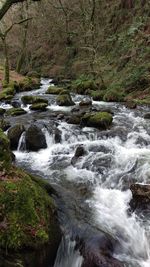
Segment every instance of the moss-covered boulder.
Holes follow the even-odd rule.
[[[29,91],[40,88],[40,79],[36,78],[26,77],[25,79],[21,81],[16,84],[16,91],[19,92]]]
[[[70,95],[71,94],[62,94],[64,95],[59,95],[56,100],[57,104],[60,106],[71,106],[75,105],[75,104],[72,99]]]
[[[46,111],[47,109],[48,104],[46,103],[34,103],[36,104],[33,104],[30,106],[30,110],[41,111]]]
[[[0,116],[3,116],[6,111],[5,109],[1,108],[0,109]]]
[[[24,109],[20,108],[10,108],[12,109],[7,110],[6,115],[9,116],[18,116],[23,115],[27,113]]]
[[[76,125],[77,123],[77,125],[80,124],[81,120],[81,115],[79,114],[80,115],[75,114],[77,115],[73,115],[68,118],[67,117],[67,121],[66,119],[67,123]]]
[[[22,96],[21,101],[22,101],[24,105],[29,104],[44,103],[48,104],[48,100],[40,97],[29,95],[24,95],[26,96]]]
[[[61,88],[55,86],[51,86],[47,89],[46,94],[51,94],[58,95],[65,89]]]
[[[85,107],[92,106],[92,101],[89,99],[86,99],[82,100],[79,104],[80,107]]]
[[[20,124],[17,124],[13,126],[9,129],[7,134],[10,141],[10,146],[12,150],[16,150],[18,146],[19,140],[22,134],[25,130],[24,125]]]
[[[10,147],[10,143],[7,137],[3,132],[1,128],[0,130],[0,171],[4,170],[8,170],[10,168],[12,159],[11,154]],[[1,180],[1,176],[0,178]],[[0,206],[1,208],[1,204]]]
[[[26,147],[28,151],[37,151],[41,149],[47,148],[46,139],[44,134],[41,129],[37,126],[36,125],[32,125],[27,129],[25,137]]]
[[[79,77],[77,80],[73,81],[72,86],[71,86],[73,90],[74,91],[79,94],[86,94],[87,91],[90,90],[88,91],[93,90],[97,90],[98,88],[96,83],[91,77],[91,79],[87,77]]]
[[[15,93],[15,91],[14,84],[10,84],[12,85],[9,85],[3,89],[0,93],[0,100],[3,101],[7,101],[12,99]]]
[[[11,127],[10,122],[7,121],[2,118],[1,120],[0,118],[0,127],[3,131],[7,131],[5,130],[9,129],[10,125]]]
[[[86,114],[82,117],[81,121],[81,125],[84,126],[91,127],[95,127],[100,129],[104,129],[104,130],[108,128],[112,124],[113,118],[111,114],[107,112],[97,112],[93,113]]]

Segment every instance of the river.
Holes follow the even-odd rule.
[[[47,79],[42,79],[41,88],[35,91],[22,93],[15,96],[15,100],[20,100],[21,96],[31,94],[41,96],[49,100],[48,112],[33,112],[29,110],[29,106],[21,106],[29,112],[24,116],[12,118],[13,123],[21,122],[26,125],[35,122],[39,123],[46,137],[47,148],[36,152],[27,152],[24,147],[24,136],[21,137],[17,151],[14,151],[18,165],[33,173],[37,174],[49,181],[56,190],[60,196],[56,201],[60,204],[60,216],[65,229],[66,234],[59,248],[56,260],[54,267],[80,267],[83,260],[78,250],[75,250],[75,241],[72,241],[70,237],[75,228],[95,229],[108,233],[119,241],[120,247],[114,252],[114,257],[124,262],[126,267],[150,267],[150,219],[129,212],[129,205],[132,195],[129,189],[130,185],[137,182],[146,184],[150,182],[150,121],[143,118],[144,114],[150,110],[147,106],[139,107],[133,110],[126,108],[123,104],[117,103],[93,102],[93,106],[98,110],[103,107],[110,110],[114,113],[113,118],[113,125],[110,130],[102,131],[92,128],[87,128],[69,124],[62,119],[58,120],[56,114],[70,114],[72,107],[61,107],[56,105],[56,96],[52,95],[46,95],[45,93],[51,81]],[[71,160],[78,146],[83,146],[86,154],[73,164],[71,164]],[[61,141],[56,143],[54,132],[54,127],[58,129],[61,136]],[[80,95],[73,95],[73,99],[76,105],[85,97]],[[10,105],[5,105],[6,109]]]

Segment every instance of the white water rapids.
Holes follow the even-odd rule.
[[[126,267],[150,267],[150,221],[146,221],[134,214],[128,214],[129,204],[132,197],[130,189],[131,180],[141,183],[150,183],[150,121],[143,119],[143,110],[138,112],[129,110],[119,104],[99,102],[93,102],[97,107],[101,106],[114,109],[114,126],[122,130],[120,134],[109,134],[107,131],[102,134],[93,128],[81,128],[77,126],[70,125],[63,121],[59,121],[58,128],[61,133],[61,142],[56,144],[53,134],[49,132],[48,127],[42,127],[46,137],[47,148],[36,152],[32,152],[28,153],[19,149],[15,153],[18,163],[39,173],[51,182],[65,186],[67,184],[72,183],[77,187],[81,185],[85,185],[91,189],[92,193],[88,198],[83,200],[91,211],[91,222],[93,226],[110,234],[119,240],[120,244],[120,249],[116,252],[114,256],[125,263]],[[82,264],[82,259],[78,252],[74,250],[74,243],[68,240],[67,252],[64,257],[60,259],[60,255],[63,249],[65,244],[61,244],[54,267],[80,267]],[[86,153],[82,158],[73,165],[71,165],[71,160],[74,155],[75,150],[80,144],[86,149]],[[49,105],[49,109],[55,111],[65,111],[69,108],[58,107],[53,100]],[[38,92],[39,95],[43,95],[49,84],[47,81],[43,80],[43,84],[41,88]],[[74,96],[74,100],[77,104],[83,97],[79,96]],[[22,147],[23,136],[20,145]],[[81,204],[79,199],[78,204]]]

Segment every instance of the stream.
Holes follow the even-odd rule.
[[[114,113],[113,118],[113,126],[108,130],[104,131],[100,131],[94,128],[81,127],[77,125],[68,124],[65,120],[57,118],[61,114],[70,114],[73,107],[61,107],[56,105],[56,96],[52,95],[46,95],[45,92],[52,81],[47,79],[42,79],[40,89],[30,92],[19,93],[15,96],[15,100],[20,101],[22,95],[38,95],[49,100],[48,108],[46,112],[36,112],[30,111],[29,106],[21,105],[28,113],[25,115],[11,118],[11,124],[20,123],[27,125],[37,122],[46,136],[47,148],[36,152],[28,152],[25,150],[24,137],[22,134],[18,145],[18,149],[14,151],[16,158],[16,164],[27,170],[44,178],[52,185],[58,194],[56,198],[59,208],[59,216],[64,229],[65,235],[60,245],[55,262],[54,267],[81,267],[83,259],[76,247],[76,242],[72,237],[78,232],[84,230],[86,236],[91,231],[102,231],[109,234],[119,242],[119,248],[114,251],[114,257],[123,262],[126,267],[150,267],[150,220],[134,213],[129,213],[129,205],[132,195],[129,189],[131,184],[136,182],[145,184],[150,183],[150,121],[143,118],[144,114],[150,111],[148,107],[144,106],[131,110],[126,108],[123,104],[117,103],[109,103],[93,101],[93,106],[98,110],[102,108],[109,109]],[[86,154],[71,165],[71,161],[78,146],[83,146]],[[77,95],[72,95],[74,102],[78,105],[85,96]],[[60,142],[56,142],[54,133],[56,128],[60,135]],[[11,106],[2,104],[5,109]]]

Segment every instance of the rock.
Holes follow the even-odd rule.
[[[74,165],[75,165],[78,159],[79,158],[85,155],[86,153],[86,152],[83,146],[78,146],[76,149],[75,153],[72,159],[71,160],[71,164]]]
[[[92,101],[89,99],[84,99],[86,100],[82,100],[79,104],[80,107],[92,106]]]
[[[9,169],[11,165],[12,159],[10,148],[10,143],[7,137],[0,128],[0,171],[7,170]],[[1,180],[1,176],[0,178]]]
[[[18,146],[19,140],[22,134],[25,130],[24,125],[20,124],[17,124],[13,126],[8,130],[8,134],[7,134],[10,141],[10,146],[12,150],[16,150]]]
[[[57,117],[58,120],[60,120],[64,119],[65,115],[63,114],[59,114]]]
[[[57,128],[55,128],[54,133],[55,144],[56,143],[60,143],[61,141],[61,131]]]
[[[77,107],[73,107],[71,111],[72,113],[76,113],[80,111],[81,110]]]
[[[81,119],[81,115],[72,115],[71,117],[67,118],[66,122],[67,120],[67,123],[72,124],[76,124],[74,125],[78,124],[76,125],[80,124]]]
[[[59,95],[61,93],[63,92],[61,91],[65,91],[63,90],[65,89],[61,88],[55,86],[51,86],[47,89],[46,94],[50,94]]]
[[[31,104],[46,103],[48,106],[48,100],[40,97],[29,95],[24,95],[26,96],[22,96],[21,101],[22,101],[24,105]]]
[[[15,108],[20,108],[21,107],[21,103],[19,101],[15,100],[13,101],[11,101],[11,105]]]
[[[132,184],[130,188],[130,189],[132,193],[132,199],[130,203],[130,205],[133,211],[135,210],[143,212],[148,211],[150,210],[150,185],[136,184]]]
[[[138,105],[134,102],[130,102],[132,101],[126,103],[126,108],[131,109],[135,109],[137,106]]]
[[[109,128],[109,127],[112,123],[113,119],[111,114],[106,112],[97,112],[93,113],[86,114],[82,117],[81,121],[81,125],[84,126],[90,127],[94,127],[105,130]]]
[[[28,151],[38,151],[39,149],[43,149],[47,147],[46,140],[45,136],[41,129],[37,126],[36,125],[32,125],[27,129],[25,137],[26,147]]]
[[[35,89],[38,89],[40,86],[40,79],[36,78],[27,77],[23,80],[22,80],[16,84],[16,91],[19,92],[31,91]]]
[[[63,95],[59,95],[56,100],[57,104],[60,106],[72,106],[76,104],[72,101],[72,100],[71,96],[69,94],[65,94]]]
[[[46,103],[35,103],[37,104],[33,104],[30,106],[30,110],[41,111],[46,111],[47,109],[48,104]]]
[[[0,128],[4,131],[8,130],[9,129],[11,125],[9,124],[11,123],[3,119],[0,119]]]
[[[79,249],[81,254],[83,257],[83,262],[81,266],[84,267],[123,267],[124,265],[123,263],[113,257],[114,247],[114,245],[115,241],[105,234],[101,234],[103,233],[87,238],[87,240],[81,240],[80,249]]]
[[[6,112],[6,115],[9,116],[18,116],[23,115],[27,113],[24,109],[20,108],[10,108],[12,109],[8,109]]]
[[[150,119],[150,113],[146,113],[144,116],[144,119]]]
[[[6,111],[5,109],[1,108],[0,109],[0,116],[3,116]]]

